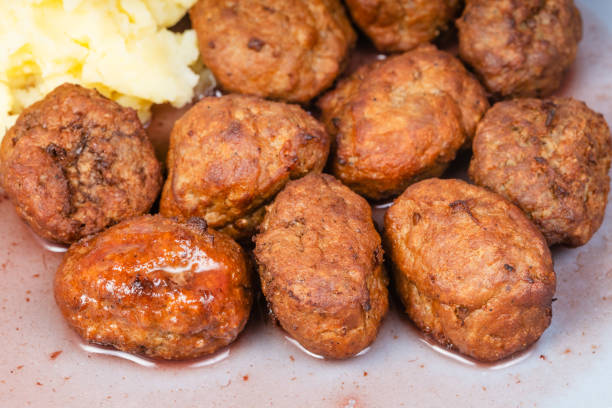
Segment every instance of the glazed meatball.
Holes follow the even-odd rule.
[[[68,323],[88,342],[111,346],[123,351],[169,360],[194,358],[211,353],[234,341],[247,322],[252,301],[248,261],[241,247],[226,235],[207,228],[203,220],[195,218],[183,223],[157,216],[142,216],[121,223],[93,237],[85,238],[71,246],[57,272],[55,280],[55,293],[56,301]]]
[[[250,237],[263,218],[266,204],[270,202],[289,180],[301,177],[310,172],[321,172],[326,162],[330,142],[323,126],[299,107],[245,96],[230,95],[219,98],[205,98],[188,111],[175,125],[172,131],[167,162],[169,173],[162,195],[161,214],[168,216],[177,216],[182,219],[196,216],[204,218],[210,226],[238,239]]]
[[[612,154],[612,144],[609,127],[601,114],[595,113],[582,102],[569,98],[554,98],[549,100],[520,99],[499,103],[489,110],[479,125],[473,146],[474,152],[469,171],[470,177],[475,183],[488,188],[502,195],[519,206],[541,230],[550,245],[561,243],[571,246],[584,245],[602,224],[608,196],[610,180],[608,175]]]
[[[501,96],[546,96],[559,88],[564,73],[575,59],[578,44],[582,36],[582,21],[579,11],[574,5],[573,0],[468,0],[463,15],[457,22],[459,33],[459,50],[461,58],[473,67],[489,90]]]
[[[518,208],[496,194],[458,180],[429,179],[412,185],[394,203],[385,216],[385,237],[394,267],[396,286],[407,313],[417,326],[442,344],[481,361],[499,360],[525,348],[537,340],[550,323],[552,298],[555,291],[555,275],[550,252],[542,235]]]
[[[123,107],[94,91],[70,84],[63,84],[42,99],[23,111],[15,124],[6,134],[0,147],[0,183],[14,204],[18,214],[42,237],[61,243],[72,243],[85,236],[96,233],[126,218],[147,213],[161,189],[161,170],[150,142],[134,110]]]
[[[305,103],[331,85],[344,66],[349,52],[356,40],[356,36],[339,0],[199,0],[190,11],[191,20],[197,35],[202,58],[222,87],[228,91],[287,101]]]
[[[459,0],[345,0],[355,22],[369,37],[373,42],[378,50],[388,52],[407,51],[422,43],[430,42],[446,29],[459,10]]]
[[[362,67],[353,75],[339,84],[337,88],[322,97],[319,103],[328,132],[336,137],[332,168],[334,174],[355,191],[371,199],[380,200],[398,195],[410,184],[421,179],[440,175],[462,145],[470,143],[477,123],[488,107],[485,92],[480,85],[453,56],[430,45],[424,45],[410,52]]]
[[[388,308],[387,280],[383,266],[383,254],[380,238],[373,225],[370,208],[367,202],[331,176],[324,174],[314,174],[289,183],[267,210],[260,234],[255,237],[255,256],[258,263],[262,289],[274,315],[286,331],[307,349],[314,353],[330,358],[347,358],[358,353],[374,341],[383,318]]]

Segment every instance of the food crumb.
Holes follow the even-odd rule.
[[[394,340],[397,340],[398,338],[397,334],[396,336],[395,334],[393,337]]]
[[[567,348],[566,350],[565,348],[564,354],[567,354],[571,353],[571,349]]]
[[[38,386],[42,386],[43,384],[37,381],[36,384]]]
[[[292,377],[291,380],[291,381],[295,381],[296,379],[296,377]]]
[[[424,368],[425,366],[426,365],[422,364],[421,363],[420,368]]]
[[[40,274],[36,274],[32,275],[33,278],[37,278],[40,277]]]
[[[482,386],[482,390],[484,391],[488,391],[487,390],[486,386]]]
[[[27,301],[25,302],[30,302],[30,298],[28,297],[27,296],[25,300]]]
[[[249,376],[248,375],[244,375],[243,377],[243,381],[248,381],[249,380]]]
[[[363,375],[365,378],[368,374],[368,372],[366,371],[365,372],[364,370]]]
[[[289,357],[292,362],[296,360],[295,359],[293,355],[290,355]]]
[[[19,370],[23,368],[25,366],[23,365],[19,365],[18,367],[17,365],[17,370]]]
[[[546,356],[542,354],[538,357],[542,360],[546,360]]]
[[[59,351],[56,351],[50,354],[50,358],[51,360],[55,360],[62,352],[62,350],[57,350]]]

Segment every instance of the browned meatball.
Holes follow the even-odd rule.
[[[142,216],[121,223],[95,236],[79,241],[71,246],[57,272],[55,280],[55,293],[56,301],[68,323],[88,342],[111,346],[124,351],[164,359],[188,359],[211,353],[232,342],[247,323],[252,300],[248,261],[241,247],[225,235],[207,228],[203,220],[195,218],[183,223],[157,216]]]
[[[387,279],[382,265],[383,255],[380,238],[373,225],[370,207],[366,201],[328,174],[316,174],[290,182],[268,209],[260,233],[254,240],[256,244],[255,254],[259,267],[262,289],[274,315],[287,332],[311,352],[330,358],[347,358],[358,353],[374,341],[388,306]]]
[[[502,96],[546,96],[559,88],[564,72],[574,62],[578,44],[582,36],[582,21],[579,11],[574,5],[573,0],[468,0],[463,15],[457,22],[459,33],[459,49],[461,58],[473,67],[489,90]]]
[[[541,230],[550,245],[561,243],[573,246],[585,245],[601,225],[606,207],[610,181],[608,174],[612,156],[612,142],[609,128],[602,115],[591,110],[582,102],[569,98],[554,98],[548,100],[520,99],[499,103],[489,110],[478,127],[473,147],[474,153],[469,172],[471,178],[475,183],[488,188],[502,195],[519,206]]]
[[[134,110],[125,108],[93,91],[69,83],[58,87],[43,99],[23,111],[14,126],[7,132],[0,147],[0,183],[14,204],[18,214],[42,237],[61,243],[70,243],[101,230],[124,219],[147,212],[158,195],[162,183],[160,165],[156,158],[151,144]]]
[[[456,0],[345,0],[355,22],[370,38],[380,51],[396,52],[409,50],[422,43],[428,42],[438,36],[440,32],[446,29],[459,10],[460,1]]]
[[[310,172],[321,172],[326,162],[330,142],[323,126],[298,106],[267,101],[252,97],[231,95],[218,98],[205,98],[188,111],[175,125],[171,134],[168,162],[169,174],[163,190],[160,212],[167,216],[177,216],[184,219],[194,216],[203,217],[211,227],[222,230],[235,238],[249,237],[263,218],[265,210],[264,205],[271,201],[289,180],[301,177]]]
[[[537,340],[550,323],[552,298],[556,282],[550,252],[543,237],[537,229],[518,208],[496,194],[458,180],[429,179],[412,185],[394,203],[385,216],[385,237],[394,267],[396,286],[408,314],[417,326],[442,344],[482,361],[499,360],[525,348]]]
[[[339,0],[199,0],[190,11],[191,21],[197,34],[202,58],[222,87],[228,91],[294,102],[305,103],[331,85],[344,66],[349,51],[357,38]]]
[[[411,183],[427,177],[439,176],[455,157],[456,153],[464,143],[469,144],[478,122],[488,107],[485,92],[480,85],[453,56],[430,45],[423,45],[412,51],[363,67],[322,98],[319,103],[328,132],[336,137],[336,147],[333,159],[333,173],[355,191],[371,199],[379,200],[400,194]]]

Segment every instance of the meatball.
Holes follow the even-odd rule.
[[[169,360],[194,358],[211,353],[234,341],[245,325],[249,316],[252,299],[248,260],[240,246],[227,236],[208,228],[203,220],[194,218],[182,223],[159,216],[141,216],[121,223],[95,236],[86,238],[71,246],[57,272],[55,280],[55,293],[56,301],[68,323],[88,342],[111,346],[124,351]]]
[[[385,237],[394,267],[396,286],[407,313],[417,326],[442,344],[481,361],[499,360],[525,348],[537,340],[550,323],[552,298],[555,291],[556,280],[550,252],[542,235],[518,208],[496,194],[458,180],[429,179],[412,185],[394,203],[385,216]]]
[[[0,183],[14,204],[17,212],[40,236],[56,242],[71,243],[87,235],[96,233],[124,219],[146,213],[155,201],[161,187],[161,167],[155,156],[153,148],[134,110],[123,107],[94,91],[70,84],[63,84],[42,99],[23,111],[14,126],[7,132],[0,147]]]
[[[380,238],[373,225],[370,208],[367,202],[331,176],[324,174],[313,174],[288,184],[267,210],[260,234],[255,237],[255,256],[258,263],[262,289],[273,314],[287,332],[311,352],[330,358],[347,358],[358,353],[374,341],[382,320],[388,309],[387,279],[383,266],[383,254]]]
[[[502,195],[520,207],[540,229],[550,245],[561,243],[571,246],[585,245],[602,224],[609,191],[610,179],[608,175],[612,154],[612,142],[609,128],[602,115],[594,112],[582,102],[569,98],[553,98],[548,100],[520,99],[499,103],[489,110],[479,125],[473,146],[474,152],[469,171],[470,178],[477,184],[488,188]]]
[[[177,122],[172,130],[168,158],[169,175],[163,190],[160,211],[165,216],[175,216],[184,219],[194,216],[203,217],[210,226],[238,239],[250,237],[263,218],[266,204],[270,202],[289,180],[301,177],[310,172],[320,172],[326,164],[330,141],[322,125],[299,107],[245,96],[230,95],[219,98],[205,98],[193,107]]]
[[[370,38],[378,50],[388,52],[407,51],[422,43],[428,42],[438,36],[440,32],[446,30],[450,22],[458,12],[460,4],[459,0],[418,0],[414,1],[400,0],[345,0],[355,22]]]
[[[202,58],[222,87],[227,91],[287,101],[305,103],[331,85],[346,63],[349,51],[355,43],[356,36],[340,2],[336,0],[199,0],[190,11],[191,21],[197,35]]]
[[[559,88],[564,73],[575,59],[578,44],[582,36],[582,21],[579,11],[574,5],[573,0],[469,0],[462,16],[457,22],[459,33],[459,50],[461,58],[472,66],[490,91],[501,96],[546,96]]]
[[[355,191],[371,199],[380,200],[398,195],[410,184],[421,179],[440,175],[454,158],[460,147],[470,144],[476,125],[488,107],[485,91],[480,85],[453,56],[430,45],[423,45],[412,51],[364,66],[347,79],[341,82],[336,89],[323,96],[319,102],[323,119],[330,134],[336,137],[332,168],[334,174]]]

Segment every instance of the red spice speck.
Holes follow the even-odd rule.
[[[293,355],[290,355],[289,357],[292,362],[296,360],[295,359]]]
[[[546,356],[542,354],[538,357],[542,360],[546,360]]]
[[[365,372],[364,370],[363,375],[365,378],[368,374],[368,372],[366,371]]]
[[[249,380],[249,376],[248,375],[244,375],[243,377],[243,381],[248,381]]]
[[[26,297],[25,301],[26,299],[26,302],[30,302],[30,298]]]
[[[40,274],[36,274],[32,275],[33,278],[37,278],[40,277]]]
[[[38,382],[36,382],[36,385],[40,386],[44,385],[42,383]]]
[[[568,354],[571,353],[571,349],[567,348],[564,352],[564,354]]]
[[[55,360],[62,352],[62,350],[57,350],[59,351],[56,351],[50,354],[50,358],[51,360]]]

